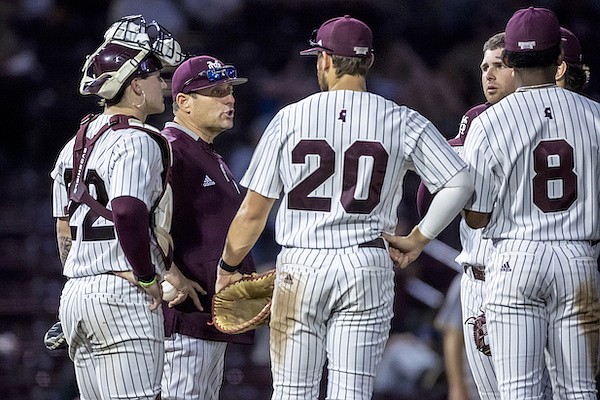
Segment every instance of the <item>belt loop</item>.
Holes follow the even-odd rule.
[[[482,267],[477,266],[469,264],[465,264],[463,265],[465,273],[468,273],[469,269],[471,272],[471,274],[474,279],[482,281],[485,281],[485,269]]]

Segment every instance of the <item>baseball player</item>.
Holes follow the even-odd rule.
[[[590,75],[590,70],[588,66],[583,63],[583,57],[581,45],[577,37],[567,28],[561,27],[561,33],[563,53],[563,60],[561,64],[558,68],[555,80],[558,86],[581,93],[585,90],[589,83]]]
[[[215,265],[220,257],[228,227],[244,197],[229,169],[213,146],[214,139],[226,130],[233,127],[235,99],[232,86],[245,83],[248,79],[239,77],[234,66],[225,64],[212,56],[198,56],[187,60],[175,70],[172,80],[172,91],[174,116],[173,122],[168,122],[162,132],[171,144],[173,155],[173,163],[170,170],[169,187],[172,192],[173,212],[171,231],[174,247],[174,262],[185,277],[199,283],[203,289],[200,310],[189,300],[173,307],[162,304],[165,321],[165,358],[162,388],[162,399],[194,399],[217,400],[223,379],[224,359],[227,342],[248,344],[252,343],[253,332],[237,335],[228,335],[221,333],[208,324],[211,320],[211,304],[216,276]],[[252,259],[249,255],[244,261],[242,271],[249,274],[255,270]]]
[[[62,148],[51,174],[53,181],[53,213],[57,220],[57,235],[61,257],[65,257],[63,273],[68,279],[62,291],[59,314],[74,365],[81,399],[119,398],[124,399],[159,399],[164,349],[163,315],[160,307],[162,295],[157,276],[161,276],[167,265],[150,225],[151,210],[157,209],[170,159],[168,144],[157,129],[143,123],[149,115],[162,113],[165,107],[162,92],[167,86],[159,74],[163,64],[176,66],[182,59],[179,45],[167,31],[155,22],[147,24],[140,15],[120,19],[107,30],[104,43],[86,59],[80,86],[80,94],[99,96],[105,108],[102,113],[84,118],[77,134]],[[146,32],[151,26],[154,40]]]
[[[448,291],[448,296],[460,296],[459,302],[452,298],[447,300],[450,304],[459,304],[462,312],[454,315],[460,315],[461,321],[456,321],[451,315],[447,316],[441,313],[449,313],[448,308],[440,310],[440,315],[436,319],[437,325],[441,327],[444,333],[444,355],[455,361],[452,365],[447,365],[448,372],[451,376],[458,375],[449,384],[450,394],[460,397],[465,393],[466,385],[463,381],[464,374],[459,374],[463,369],[463,353],[466,353],[467,361],[481,399],[501,399],[491,358],[477,349],[473,338],[472,317],[479,315],[484,311],[483,299],[485,291],[485,267],[492,256],[492,246],[490,241],[481,237],[482,229],[471,229],[462,218],[460,224],[460,239],[462,247],[461,253],[457,256],[456,261],[463,266],[465,273],[460,276],[460,291]],[[457,136],[449,141],[455,151],[461,156],[471,122],[481,113],[515,90],[512,68],[507,67],[502,60],[502,53],[504,49],[504,31],[491,37],[483,44],[483,58],[480,65],[482,86],[486,102],[469,109],[462,118]],[[425,214],[432,197],[422,183],[418,188],[417,207],[420,214]],[[544,383],[544,398],[552,398],[551,382],[547,371],[545,369]],[[451,347],[447,352],[447,344]]]
[[[276,223],[276,240],[283,247],[277,259],[277,278],[274,291],[270,325],[271,366],[274,389],[272,399],[317,399],[323,364],[328,366],[327,399],[371,399],[374,377],[388,338],[393,310],[393,266],[382,236],[392,241],[397,248],[390,251],[394,261],[403,267],[414,261],[428,241],[436,236],[456,215],[471,193],[472,184],[461,160],[451,149],[437,129],[419,113],[366,91],[366,75],[374,60],[371,30],[366,24],[348,15],[325,21],[310,40],[311,47],[300,54],[317,56],[317,80],[322,91],[281,109],[268,125],[256,149],[249,167],[241,182],[249,190],[230,227],[217,272],[216,291],[241,277],[237,267],[261,234],[273,203],[283,193]],[[397,221],[397,208],[402,197],[402,181],[407,169],[415,170],[433,191],[439,191],[434,208],[406,238],[383,234],[394,231]]]
[[[598,169],[600,118],[600,104],[573,92],[555,86],[555,75],[562,60],[560,27],[555,14],[548,9],[532,7],[516,11],[506,25],[503,61],[514,69],[516,91],[482,113],[473,121],[465,144],[464,157],[474,174],[476,193],[466,206],[465,218],[470,227],[483,228],[483,237],[492,240],[494,255],[485,270],[485,302],[491,351],[502,399],[543,398],[544,349],[548,354],[548,366],[554,370],[551,375],[554,397],[561,398],[596,399],[594,374],[596,370],[600,322],[597,264],[591,244],[600,238],[599,204],[600,176]]]

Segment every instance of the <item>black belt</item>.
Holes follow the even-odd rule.
[[[464,264],[464,270],[466,273],[469,269],[472,271],[473,277],[477,280],[485,281],[485,271],[482,267],[469,264]]]
[[[383,238],[379,238],[372,240],[358,245],[359,248],[377,248],[386,249],[385,244]]]

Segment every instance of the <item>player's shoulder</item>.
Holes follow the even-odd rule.
[[[471,124],[475,118],[488,109],[491,105],[488,103],[483,103],[474,106],[467,110],[464,115],[463,115],[459,124],[459,129],[457,135],[452,139],[448,142],[453,146],[458,146],[463,145],[466,138],[469,129]]]

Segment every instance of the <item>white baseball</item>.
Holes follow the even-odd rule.
[[[169,302],[173,300],[177,297],[178,291],[174,286],[167,281],[166,280],[161,283],[163,294],[163,300]]]

